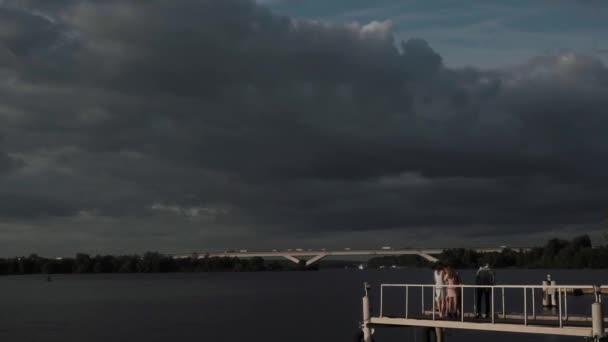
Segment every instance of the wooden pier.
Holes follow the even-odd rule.
[[[440,318],[435,306],[434,294],[437,289],[436,285],[416,284],[381,284],[380,289],[380,311],[375,317],[370,310],[370,287],[366,282],[363,300],[363,321],[361,325],[363,342],[371,342],[373,330],[384,327],[423,327],[432,332],[433,337],[426,336],[428,340],[445,341],[444,329],[457,329],[500,332],[583,337],[591,341],[604,341],[607,334],[604,324],[608,319],[603,315],[601,299],[605,289],[598,285],[500,285],[496,286],[468,285],[453,285],[460,293],[461,299],[459,304],[460,314],[457,318],[448,319]],[[474,290],[484,288],[491,290],[491,301],[490,317],[479,318],[473,313],[464,311],[465,289]],[[403,289],[405,315],[385,315],[383,309],[385,297],[384,290],[389,287]],[[576,294],[592,294],[589,305],[592,316],[568,313],[568,295]],[[558,302],[554,312],[536,311],[535,296],[537,292],[542,296],[549,294],[556,296],[553,300]],[[517,293],[521,291],[523,313],[505,311],[506,290]],[[413,309],[411,296],[415,292],[422,295],[419,309]],[[425,306],[425,291],[431,295]]]

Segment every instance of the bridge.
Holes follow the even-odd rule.
[[[426,335],[423,340],[445,341],[445,329],[453,329],[546,335],[583,337],[590,341],[605,341],[608,331],[603,327],[608,320],[602,311],[602,295],[606,287],[599,285],[552,285],[547,285],[544,281],[543,285],[448,285],[458,293],[457,311],[451,318],[441,317],[435,299],[435,294],[439,287],[433,284],[380,284],[379,309],[375,316],[372,312],[370,285],[365,283],[365,294],[362,300],[363,313],[359,338],[362,342],[371,342],[375,329],[386,327],[417,327],[425,329]],[[490,294],[490,308],[485,308],[489,315],[480,317],[474,313],[476,306],[482,303],[474,303],[476,291],[481,288],[485,288]],[[552,302],[546,298],[550,298],[556,302],[551,309],[540,308],[539,302]],[[567,299],[572,296],[583,296],[589,294],[588,298]]]
[[[278,257],[287,259],[298,264],[304,259],[307,267],[322,259],[331,256],[385,256],[408,255],[417,255],[431,262],[436,262],[439,260],[433,255],[439,255],[447,248],[407,248],[395,249],[388,247],[383,247],[380,249],[354,249],[346,248],[342,250],[329,250],[323,249],[317,250],[307,249],[309,250],[297,249],[262,251],[249,251],[245,250],[208,253],[180,254],[173,255],[173,258],[183,258],[226,257],[251,258],[255,257],[270,258]],[[480,253],[493,253],[502,251],[507,247],[490,247],[488,248],[474,248],[470,249]],[[529,248],[512,248],[518,250],[529,250]]]

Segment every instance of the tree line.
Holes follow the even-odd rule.
[[[148,252],[143,255],[125,255],[121,256],[105,255],[90,256],[83,253],[76,254],[75,258],[57,258],[53,259],[41,257],[34,254],[26,257],[20,257],[0,259],[0,275],[29,274],[66,274],[75,273],[79,274],[92,273],[147,273],[170,272],[249,272],[295,270],[310,270],[316,268],[306,267],[305,262],[296,265],[288,261],[275,261],[267,262],[262,258],[256,257],[249,259],[244,259],[225,257],[194,257],[177,259],[155,252]]]
[[[72,258],[58,258],[54,259],[41,257],[34,254],[30,256],[0,259],[0,275],[22,274],[95,273],[145,273],[168,272],[249,272],[295,270],[318,270],[318,264],[307,267],[304,260],[298,266],[288,261],[268,261],[258,257],[247,259],[224,257],[194,257],[177,259],[155,252],[148,252],[143,255],[124,255],[120,256],[106,255],[90,256],[81,252]],[[593,247],[589,235],[581,235],[570,240],[550,239],[544,246],[525,250],[519,250],[506,248],[500,252],[492,253],[480,253],[470,249],[447,249],[438,258],[441,263],[457,268],[474,268],[486,263],[496,268],[608,268],[608,246]],[[374,268],[395,266],[404,267],[426,267],[432,265],[429,261],[414,255],[374,257],[368,261],[368,268]]]
[[[573,268],[608,268],[608,246],[593,247],[589,235],[582,235],[569,240],[555,238],[548,240],[544,246],[533,248],[529,250],[521,250],[506,248],[500,252],[490,253],[479,253],[471,249],[447,249],[438,257],[439,262],[457,268],[474,268],[487,263],[496,268],[562,268],[566,269]],[[432,265],[422,257],[405,255],[403,256],[392,256],[373,258],[368,263],[368,267],[375,268],[382,266],[389,267],[393,265],[411,267],[424,267]]]

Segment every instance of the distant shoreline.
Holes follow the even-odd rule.
[[[555,238],[548,240],[543,247],[538,247],[525,251],[519,251],[506,248],[500,252],[490,253],[479,253],[470,249],[447,249],[438,258],[440,263],[462,269],[473,269],[487,263],[495,268],[538,269],[608,269],[608,246],[604,245],[593,247],[589,235],[581,235],[569,241]],[[407,267],[429,267],[433,264],[415,255],[403,255],[401,256],[384,256],[370,259],[367,264],[367,268],[375,268],[396,266]]]
[[[427,268],[433,266],[430,262],[415,255],[386,256],[373,258],[365,262],[328,260],[320,264],[306,265],[304,259],[298,265],[290,261],[276,260],[269,261],[259,257],[249,259],[233,257],[211,257],[175,259],[157,252],[148,252],[142,255],[124,255],[120,256],[104,255],[91,256],[81,253],[72,258],[44,258],[33,254],[29,256],[0,259],[0,275],[43,274],[129,273],[213,272],[261,272],[284,271],[312,271],[321,268],[356,268],[359,263],[369,269],[392,268]],[[533,248],[527,251],[517,251],[506,248],[500,252],[490,253],[479,253],[469,249],[447,249],[438,258],[440,263],[461,269],[473,269],[488,262],[493,268],[510,269],[608,269],[608,245],[593,247],[588,235],[581,235],[569,241],[558,239],[551,239],[542,247]]]
[[[104,255],[90,256],[79,252],[74,258],[57,258],[53,259],[40,257],[34,254],[26,257],[20,257],[0,259],[0,275],[47,274],[45,275],[58,274],[148,273],[200,272],[251,272],[274,271],[305,271],[318,270],[318,265],[307,266],[303,263],[297,264],[287,261],[266,261],[261,258],[244,259],[223,257],[212,257],[176,259],[156,252],[148,252],[143,255],[126,255],[120,256]]]

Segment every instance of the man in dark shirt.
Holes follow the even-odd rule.
[[[476,289],[476,302],[475,308],[476,318],[479,318],[481,314],[482,298],[484,298],[485,310],[485,317],[487,318],[491,317],[490,314],[490,304],[491,288],[481,287]],[[492,285],[492,286],[496,284],[494,271],[489,267],[489,264],[485,264],[484,266],[479,268],[476,275],[476,285]]]

